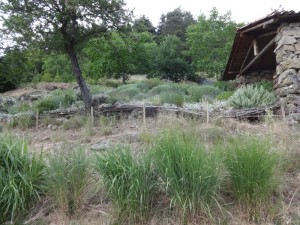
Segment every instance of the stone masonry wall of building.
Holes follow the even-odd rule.
[[[273,78],[274,80],[274,90],[278,101],[286,105],[288,113],[298,112],[300,107],[300,23],[291,23],[289,24],[282,24],[278,29],[277,35],[275,40],[276,44],[275,52],[277,65],[276,69],[276,73]]]

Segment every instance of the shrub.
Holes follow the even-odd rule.
[[[5,223],[8,219],[12,222],[22,217],[28,210],[32,203],[40,198],[43,193],[44,187],[44,164],[41,158],[34,155],[29,155],[26,142],[17,138],[10,136],[0,137],[0,210],[1,212],[0,223]]]
[[[35,108],[40,112],[48,111],[56,109],[58,109],[61,105],[64,100],[64,97],[62,96],[50,96],[43,98],[37,101]]]
[[[228,104],[233,107],[238,108],[249,108],[268,105],[272,104],[275,102],[275,98],[274,93],[271,93],[265,90],[262,86],[258,87],[259,86],[247,85],[249,86],[244,86],[237,90],[228,100]]]
[[[228,100],[234,93],[234,91],[225,91],[221,93],[216,96],[216,99],[221,101],[222,100]]]
[[[191,215],[197,211],[200,210],[210,215],[211,211],[210,207],[215,200],[219,184],[219,178],[216,164],[211,154],[205,152],[203,148],[197,147],[196,140],[179,132],[175,132],[167,131],[162,138],[153,149],[154,161],[156,165],[164,188],[171,199],[171,206],[179,207],[184,219],[187,215]]]
[[[85,118],[81,117],[74,117],[70,118],[70,119],[63,122],[63,128],[64,130],[77,129],[82,128],[85,123]]]
[[[215,97],[221,92],[220,89],[217,88],[212,86],[203,85],[200,85],[196,86],[191,86],[188,90],[188,94],[192,96],[192,100],[196,102],[199,102],[204,97],[214,98]]]
[[[214,83],[214,86],[223,91],[234,91],[235,89],[232,81],[218,81]]]
[[[173,91],[169,92],[162,92],[159,97],[160,97],[160,104],[169,103],[169,104],[173,104],[179,107],[182,107],[184,102],[184,96],[183,94],[179,94]]]
[[[34,126],[34,120],[33,115],[29,114],[20,114],[11,119],[13,120],[11,120],[8,124],[8,127],[11,128],[15,128],[17,127],[23,130],[25,130],[29,128]]]
[[[82,148],[72,148],[68,145],[65,149],[49,157],[49,161],[46,170],[46,178],[47,176],[46,184],[48,194],[61,211],[67,214],[72,214],[81,212],[86,201],[87,197],[87,190],[90,179],[91,174],[90,167],[90,160]]]
[[[141,89],[137,88],[135,84],[127,84],[129,85],[125,85],[121,86],[115,90],[109,93],[110,96],[114,99],[118,101],[126,101],[124,102],[130,101],[133,97],[141,92]]]
[[[273,81],[264,80],[260,80],[262,81],[256,83],[256,86],[261,87],[262,87],[266,90],[270,92],[274,91],[273,90]]]
[[[162,82],[160,79],[156,78],[151,78],[153,79],[148,79],[138,82],[136,86],[142,90],[147,91],[148,91],[157,86],[163,83]]]
[[[162,93],[163,92],[171,92],[169,91],[175,92],[179,94],[183,94],[184,95],[185,93],[184,88],[183,88],[176,84],[161,84],[163,85],[159,85],[151,89],[148,93],[148,94],[153,96],[154,95],[158,95]]]
[[[145,218],[148,214],[152,207],[152,202],[155,194],[156,178],[150,162],[147,158],[135,160],[130,150],[128,149],[123,150],[119,148],[97,157],[96,170],[102,175],[105,186],[108,192],[108,195],[118,209],[119,218],[124,218],[129,217],[129,219],[137,220]]]
[[[226,146],[225,157],[225,164],[228,170],[234,196],[238,201],[246,206],[251,210],[255,209],[256,205],[260,204],[261,201],[266,200],[270,197],[276,186],[273,179],[275,174],[274,173],[276,165],[277,167],[278,158],[275,152],[271,152],[269,141],[255,138],[248,138],[244,137],[234,139]]]

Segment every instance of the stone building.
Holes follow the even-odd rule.
[[[254,83],[263,80],[268,80],[273,81],[273,88],[278,101],[286,105],[290,114],[300,109],[300,12],[288,11],[276,11],[265,17],[238,29],[235,38],[228,62],[222,78],[224,80],[234,80],[237,85]]]

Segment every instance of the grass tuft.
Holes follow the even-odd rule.
[[[106,189],[107,189],[109,197],[117,207],[119,219],[128,220],[135,222],[147,218],[150,213],[155,192],[156,182],[156,177],[151,166],[150,160],[146,158],[135,160],[129,148],[124,150],[119,148],[98,157],[97,158],[96,170],[102,175]]]

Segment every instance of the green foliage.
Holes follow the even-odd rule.
[[[14,222],[22,217],[26,213],[27,213],[31,204],[38,200],[43,193],[45,177],[44,174],[44,163],[41,158],[34,155],[29,155],[26,142],[12,136],[4,136],[0,138],[0,209],[1,213],[0,222],[1,224],[8,221]]]
[[[16,116],[12,119],[10,121],[8,124],[8,127],[12,129],[17,127],[23,130],[29,129],[29,128],[33,127],[35,123],[34,123],[35,121],[32,114],[28,114],[24,113],[26,114],[20,114]]]
[[[159,47],[156,60],[156,73],[159,77],[173,81],[178,82],[182,80],[193,80],[195,77],[195,75],[191,65],[189,62],[187,53],[185,45],[179,38],[173,35],[168,35],[170,36],[165,37],[163,41]]]
[[[90,180],[91,172],[90,170],[91,162],[89,158],[83,149],[79,148],[71,148],[70,146],[66,146],[66,148],[55,154],[49,157],[48,164],[46,171],[46,181],[47,193],[53,201],[61,211],[67,214],[74,214],[78,213],[82,211],[87,198],[88,185]]]
[[[63,129],[66,130],[74,129],[78,129],[84,126],[85,122],[86,119],[82,117],[74,117],[70,118],[70,119],[63,122]]]
[[[40,99],[35,103],[34,107],[40,112],[48,111],[60,108],[61,107],[68,107],[73,103],[75,102],[76,98],[74,90],[70,90],[72,89],[68,90],[57,90],[51,93],[52,95],[44,97],[45,98]]]
[[[144,15],[139,18],[135,19],[132,28],[134,32],[137,32],[141,33],[144,32],[148,32],[152,34],[155,34],[155,28],[150,20]]]
[[[139,220],[148,216],[150,212],[155,193],[156,182],[156,178],[150,162],[147,158],[139,159],[134,159],[132,152],[128,149],[123,150],[121,149],[116,149],[97,157],[96,170],[102,175],[104,183],[108,193],[109,197],[118,208],[118,213],[120,218],[125,219],[129,218],[131,220]]]
[[[168,103],[169,104],[173,104],[179,107],[182,107],[184,102],[184,95],[182,93],[178,93],[174,91],[170,91],[172,92],[162,92],[159,96],[160,100],[160,104]]]
[[[53,53],[44,58],[43,63],[43,72],[40,78],[41,81],[50,82],[54,82],[52,81],[59,82],[69,82],[74,81],[74,77],[72,73],[71,65],[70,61],[67,56],[68,55],[62,54]]]
[[[205,97],[211,98],[215,98],[221,91],[217,88],[212,86],[202,85],[195,85],[188,88],[188,94],[193,97],[191,97],[192,101],[198,102],[202,100]]]
[[[275,98],[274,93],[269,92],[266,90],[261,86],[260,87],[258,86],[248,85],[240,88],[228,99],[228,104],[236,108],[249,108],[268,105],[272,104],[275,102]]]
[[[212,155],[208,153],[201,147],[197,143],[192,137],[175,131],[166,131],[163,136],[154,147],[153,152],[154,162],[157,168],[160,178],[162,182],[162,186],[166,191],[171,200],[171,207],[174,206],[179,208],[184,218],[188,215],[193,215],[197,210],[201,210],[209,215],[212,212],[210,207],[215,200],[219,185],[219,177],[216,162]]]
[[[227,91],[234,91],[235,89],[234,85],[232,81],[220,81],[220,80],[214,83],[215,88],[216,87],[220,89],[220,90]]]
[[[228,100],[234,93],[234,91],[226,91],[222,92],[216,96],[216,99],[219,100]]]
[[[270,92],[274,91],[273,90],[273,81],[264,80],[260,80],[262,81],[256,83],[256,86],[261,87],[262,87],[266,90]]]
[[[148,79],[141,81],[136,84],[137,87],[144,91],[148,91],[157,86],[162,84],[162,81],[160,79],[156,78],[151,78],[153,79]]]
[[[175,84],[163,84],[156,86],[149,91],[149,95],[158,95],[164,92],[171,92],[169,91],[180,93],[184,95],[185,94],[185,90],[180,86]]]
[[[245,137],[241,138],[232,139],[225,147],[224,153],[225,155],[225,164],[228,170],[234,196],[240,202],[246,205],[252,209],[262,201],[266,200],[271,197],[271,193],[275,190],[276,186],[274,182],[275,170],[278,164],[278,155],[271,150],[270,142],[268,140],[249,137]]]
[[[190,25],[196,22],[195,21],[191,13],[183,10],[179,7],[170,12],[169,12],[165,15],[163,14],[160,19],[160,22],[158,28],[158,37],[162,36],[163,37],[170,35],[174,35],[178,37],[181,41],[185,42],[186,40],[186,31],[189,25]]]
[[[109,93],[110,96],[114,99],[119,100],[117,101],[122,101],[126,102],[130,101],[133,97],[141,92],[141,88],[140,90],[135,84],[127,84],[129,85],[124,85],[119,87],[115,90]]]
[[[224,70],[231,48],[233,40],[235,35],[237,24],[231,20],[231,14],[232,13],[228,12],[224,15],[219,15],[219,14],[216,8],[213,8],[210,13],[209,19],[203,15],[199,16],[197,23],[190,26],[187,31],[187,35],[188,43],[193,62],[193,66],[197,72],[203,72],[207,73],[211,77],[215,76],[220,77],[223,70]]]

